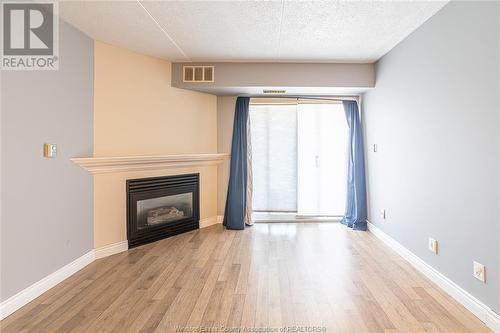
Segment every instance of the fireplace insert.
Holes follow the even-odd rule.
[[[127,235],[129,248],[161,239],[199,228],[199,174],[180,175],[126,180],[127,200]]]

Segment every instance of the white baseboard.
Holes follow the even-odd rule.
[[[36,298],[48,290],[61,282],[83,268],[94,261],[95,257],[95,252],[93,250],[80,257],[37,282],[9,298],[0,304],[0,320],[8,316],[20,308]]]
[[[128,241],[124,241],[112,244],[111,244],[95,249],[95,259],[99,259],[102,258],[122,252],[127,251],[128,249]]]
[[[217,218],[217,223],[223,224],[221,223],[223,223],[224,215],[218,215]]]
[[[454,282],[435,269],[402,245],[373,224],[368,221],[368,230],[397,253],[419,271],[436,284],[452,297],[466,308],[487,325],[491,329],[495,332],[500,332],[500,315],[496,313],[490,308],[462,288]]]
[[[199,223],[200,227],[200,228],[204,228],[215,224],[221,223],[223,222],[219,222],[219,216],[213,216],[208,218],[202,219],[201,219]]]

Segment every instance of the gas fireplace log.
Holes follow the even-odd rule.
[[[184,212],[179,210],[175,207],[162,207],[149,210],[147,216],[147,225],[154,225],[178,219],[184,217]]]

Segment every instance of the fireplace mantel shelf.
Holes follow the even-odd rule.
[[[214,165],[219,164],[228,159],[231,154],[221,153],[215,153],[213,154],[194,154],[172,155],[133,156],[103,157],[71,158],[71,161],[93,174],[104,173],[117,172],[136,171],[188,167]]]

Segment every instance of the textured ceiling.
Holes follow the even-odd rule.
[[[59,10],[61,17],[95,39],[173,61],[262,61],[277,62],[281,61],[298,62],[372,62],[377,60],[443,7],[448,1],[65,1],[60,3]]]

